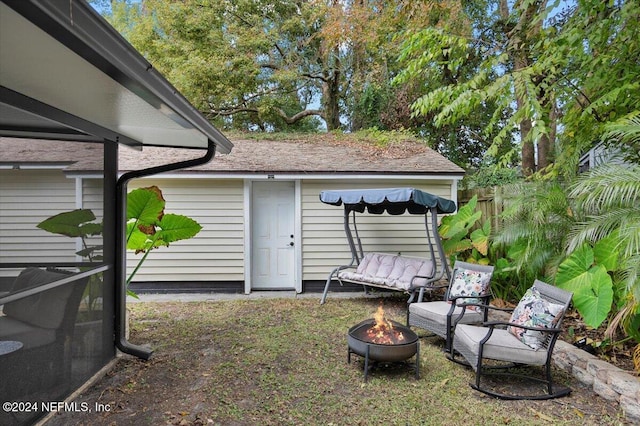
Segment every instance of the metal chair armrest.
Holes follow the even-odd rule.
[[[483,322],[482,326],[489,327],[494,327],[499,325],[502,326],[510,326],[524,329],[528,330],[544,332],[553,333],[559,333],[563,330],[560,328],[534,327],[514,323],[507,321],[492,320],[494,321],[489,321]]]

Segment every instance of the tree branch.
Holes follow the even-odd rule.
[[[308,116],[318,116],[324,118],[323,111],[319,110],[311,109],[302,111],[297,113],[290,117],[286,114],[284,110],[279,108],[276,110],[280,116],[284,119],[287,124],[293,124]]]
[[[294,124],[306,117],[311,116],[318,116],[324,119],[324,114],[322,110],[310,109],[301,111],[289,117],[284,110],[280,108],[275,108],[275,112],[288,124]],[[209,117],[214,116],[232,116],[232,115],[245,112],[246,113],[258,114],[258,108],[248,107],[235,107],[216,109],[212,107],[208,114]]]

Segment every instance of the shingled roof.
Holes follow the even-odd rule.
[[[186,171],[193,173],[219,173],[242,174],[265,173],[317,174],[330,173],[360,173],[450,175],[464,175],[464,170],[423,144],[406,140],[391,143],[383,147],[368,143],[330,137],[316,138],[300,140],[262,140],[232,139],[234,147],[230,154],[219,154],[209,163]],[[0,163],[30,163],[78,160],[65,168],[69,171],[83,172],[100,170],[101,153],[99,145],[86,143],[32,140],[27,141],[13,138],[0,138]],[[142,152],[122,147],[119,152],[120,170],[130,171],[193,158],[203,155],[201,151],[182,149],[145,147]]]

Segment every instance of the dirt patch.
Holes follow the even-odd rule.
[[[628,372],[633,375],[639,374],[635,369],[634,356],[634,351],[636,347],[635,341],[621,338],[616,342],[610,343],[605,334],[606,324],[596,329],[587,326],[582,322],[578,313],[574,311],[568,314],[563,322],[563,327],[564,331],[561,337],[564,341],[571,343],[603,360],[612,364]]]
[[[441,339],[421,337],[421,378],[416,380],[408,368],[380,366],[371,372],[367,384],[363,380],[363,362],[356,356],[347,364],[346,332],[350,326],[371,317],[381,302],[392,319],[403,322],[406,309],[403,299],[379,299],[333,300],[321,306],[317,300],[293,299],[184,303],[144,303],[131,306],[131,342],[150,345],[156,350],[149,362],[126,356],[101,380],[76,400],[93,406],[100,404],[109,409],[102,412],[60,413],[52,418],[50,425],[170,424],[175,425],[262,425],[423,424],[456,425],[470,421],[474,424],[626,424],[617,404],[604,400],[563,372],[553,373],[560,383],[567,384],[574,390],[570,396],[550,401],[498,401],[472,390],[468,385],[473,376],[470,370],[446,360]]]

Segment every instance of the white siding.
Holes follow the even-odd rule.
[[[302,185],[303,280],[325,280],[332,269],[339,265],[348,264],[351,257],[343,225],[343,207],[332,206],[319,202],[319,193],[323,190],[394,187],[414,187],[445,198],[450,198],[452,182],[448,180],[438,181],[380,181],[370,182],[325,180],[306,180]],[[426,256],[428,251],[424,219],[423,215],[371,215],[366,213],[357,216],[358,229],[365,252],[374,251],[422,257]]]
[[[204,227],[195,238],[179,242],[152,251],[133,281],[244,281],[244,204],[242,179],[178,178],[155,178],[138,179],[129,185],[129,189],[154,185],[160,187],[167,202],[166,212],[187,215],[200,223]],[[74,254],[78,248],[74,239],[54,235],[38,229],[34,225],[51,215],[77,208],[74,180],[66,178],[61,171],[0,170],[0,262],[59,261],[76,261]],[[319,201],[319,191],[334,189],[412,186],[446,198],[451,198],[452,180],[407,181],[389,180],[366,181],[358,180],[309,180],[301,180],[302,280],[324,280],[335,266],[348,263],[351,258],[343,228],[343,208],[324,204]],[[365,213],[358,217],[358,227],[365,251],[379,251],[414,256],[425,256],[427,252],[424,217],[408,215],[369,215]],[[84,179],[82,187],[82,206],[93,210],[99,222],[102,218],[102,181],[98,179]],[[128,253],[127,261],[129,274],[142,256]],[[92,239],[91,243],[98,244],[98,239]],[[29,206],[26,217],[24,206]]]
[[[619,150],[613,147],[606,146],[602,143],[600,143],[592,148],[579,159],[578,167],[580,173],[585,172],[603,164],[624,164],[624,161]]]
[[[92,179],[82,179],[81,198],[81,203],[78,207],[92,210],[97,219],[92,222],[97,223],[102,223],[104,214],[103,209],[104,202],[103,179],[90,178]],[[102,234],[98,236],[90,236],[86,238],[86,244],[90,246],[98,246],[103,244]],[[87,261],[87,258],[80,258],[79,261]],[[79,246],[78,250],[84,248]]]
[[[60,170],[0,170],[0,263],[21,262],[75,262],[76,243],[74,239],[49,233],[35,226],[43,220],[53,215],[75,209],[75,180],[67,178]],[[0,269],[0,273],[9,273]]]
[[[162,190],[166,203],[165,212],[189,216],[204,227],[195,238],[174,243],[167,247],[162,247],[152,252],[136,275],[133,281],[244,281],[244,230],[243,207],[243,183],[241,179],[228,180],[206,179],[170,179],[148,178],[134,181],[129,184],[129,191],[137,187],[157,186]],[[136,255],[128,253],[127,262],[129,274],[138,262],[142,254]]]
[[[98,221],[101,221],[103,216],[103,179],[83,179],[82,192],[82,207],[86,209],[91,209],[95,215]]]

